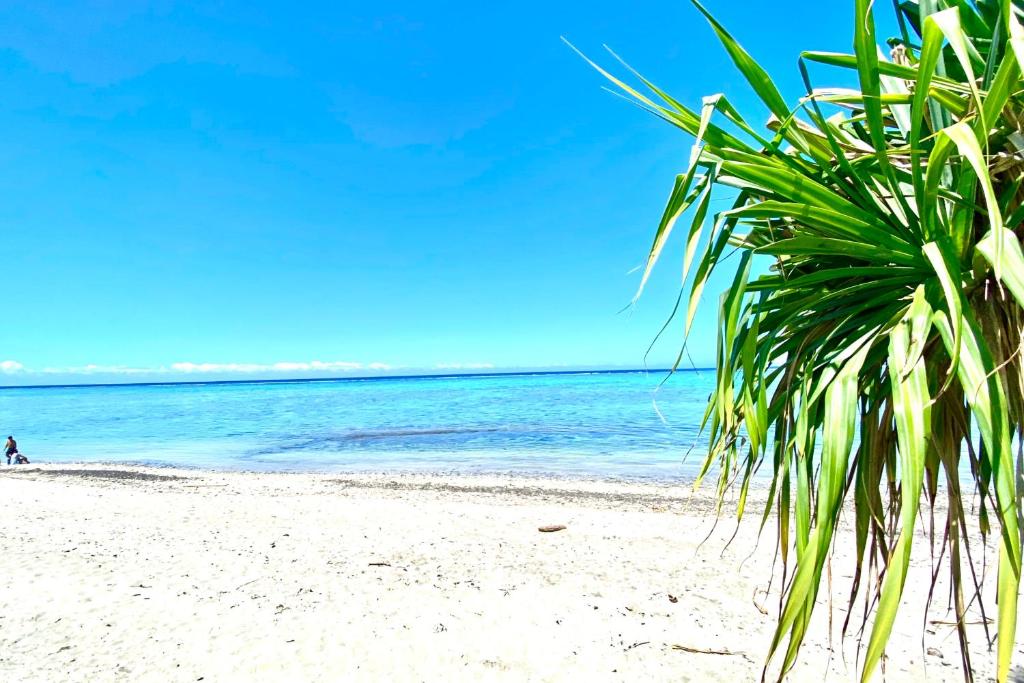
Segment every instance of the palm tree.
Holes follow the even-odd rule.
[[[855,0],[854,54],[804,52],[798,62],[808,93],[792,108],[760,66],[697,0],[693,0],[750,86],[772,114],[764,130],[755,128],[721,95],[705,98],[699,110],[690,109],[623,64],[641,84],[635,88],[592,62],[626,97],[695,138],[691,164],[677,178],[647,260],[641,290],[676,224],[685,223],[685,336],[712,271],[738,251],[736,275],[719,302],[717,382],[704,419],[711,445],[701,475],[718,470],[718,500],[734,485],[739,491],[741,517],[753,471],[770,462],[771,482],[762,524],[776,511],[779,549],[790,574],[768,660],[781,656],[783,674],[792,667],[809,623],[841,510],[852,502],[858,551],[853,596],[864,593],[875,614],[861,672],[866,681],[879,664],[904,588],[916,519],[922,506],[948,500],[943,540],[966,678],[971,676],[963,616],[977,583],[961,574],[968,537],[976,524],[982,534],[999,533],[997,680],[1006,681],[1013,649],[1021,568],[1021,464],[1014,461],[1013,442],[1024,434],[1024,256],[1020,247],[1024,229],[1024,32],[1020,0],[905,0],[894,3],[901,33],[883,52],[876,37],[871,0]],[[813,62],[856,72],[860,90],[812,87],[807,66]],[[708,219],[711,197],[721,190],[734,199],[730,208]],[[975,495],[981,503],[977,516],[963,509]],[[768,257],[770,269],[750,268],[755,257]],[[883,579],[860,581],[875,569]]]

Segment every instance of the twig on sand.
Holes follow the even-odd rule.
[[[370,566],[387,567],[391,567],[391,564],[388,562],[371,562],[367,564]]]
[[[691,653],[719,655],[734,656],[740,656],[749,660],[749,658],[744,652],[736,652],[725,649],[717,649],[693,647],[679,644],[673,644],[671,649],[679,650]]]
[[[985,620],[969,621],[964,621],[963,625],[984,625],[993,623],[993,619],[983,619]],[[947,625],[954,626],[961,622],[942,620],[930,620],[928,624],[937,625]]]
[[[758,602],[756,598],[759,590],[756,586],[754,592],[752,596],[752,601],[755,607],[764,615],[768,616],[768,610],[760,604]]]
[[[555,532],[567,529],[566,525],[550,525],[548,526],[542,526],[538,528],[538,531],[546,533]]]

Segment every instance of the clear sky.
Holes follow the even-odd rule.
[[[4,273],[4,329],[0,383],[165,380],[531,368],[638,367],[678,290],[680,251],[672,248],[639,305],[625,312],[673,177],[685,169],[690,142],[685,136],[602,90],[603,80],[559,40],[561,35],[604,62],[603,42],[695,109],[702,96],[724,91],[759,123],[765,119],[704,21],[687,2],[210,2],[43,2],[0,7],[0,172]],[[774,76],[791,102],[802,93],[796,63],[801,49],[850,51],[853,3],[780,0],[768,12],[743,3],[707,0],[707,4]],[[728,280],[713,281],[690,349],[698,366],[713,362],[716,296]],[[664,368],[678,350],[678,331],[655,349],[647,364]],[[848,81],[821,71],[822,85]]]

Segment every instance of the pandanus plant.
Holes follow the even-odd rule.
[[[722,94],[709,97],[692,110],[619,61],[638,82],[636,88],[595,65],[628,98],[696,139],[688,168],[677,177],[648,257],[641,290],[676,224],[685,224],[682,304],[686,337],[712,271],[736,264],[735,278],[719,300],[716,385],[704,419],[711,445],[701,475],[718,472],[717,496],[736,489],[740,518],[755,471],[770,469],[770,485],[761,524],[777,523],[779,551],[789,570],[769,656],[784,674],[793,665],[807,630],[842,510],[853,510],[857,557],[851,603],[861,594],[873,616],[861,667],[864,680],[877,669],[904,592],[916,522],[925,505],[946,515],[939,535],[951,586],[965,677],[972,677],[964,616],[979,587],[968,570],[971,534],[993,535],[998,547],[997,680],[1007,680],[1014,645],[1021,566],[1021,461],[1015,455],[1024,431],[1024,256],[1020,245],[1024,232],[1024,33],[1021,2],[1006,0],[909,0],[894,3],[900,34],[883,47],[876,34],[871,0],[853,1],[854,54],[804,52],[798,63],[807,94],[791,106],[759,65],[699,2],[694,1],[748,84],[772,115],[764,129],[751,123]],[[860,89],[813,88],[809,66],[825,65],[854,73]],[[709,217],[717,193],[732,200],[729,208]]]

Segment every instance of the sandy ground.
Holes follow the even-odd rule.
[[[474,478],[220,473],[113,466],[30,466],[0,470],[3,523],[0,529],[0,681],[358,681],[541,680],[564,681],[742,681],[759,679],[777,609],[777,593],[763,594],[774,571],[770,532],[756,550],[757,514],[751,516],[728,547],[734,524],[724,519],[702,546],[715,521],[704,499],[690,496],[685,486],[509,478]],[[909,579],[905,615],[896,623],[884,680],[963,680],[942,588],[928,616],[923,609],[930,568],[927,546],[921,546]],[[857,639],[840,640],[852,538],[846,530],[840,538],[832,565],[833,589],[831,644],[826,590],[792,680],[845,681],[856,676]],[[991,678],[993,661],[980,626],[970,627],[977,680]],[[556,533],[539,533],[538,526],[558,524],[568,527]]]

